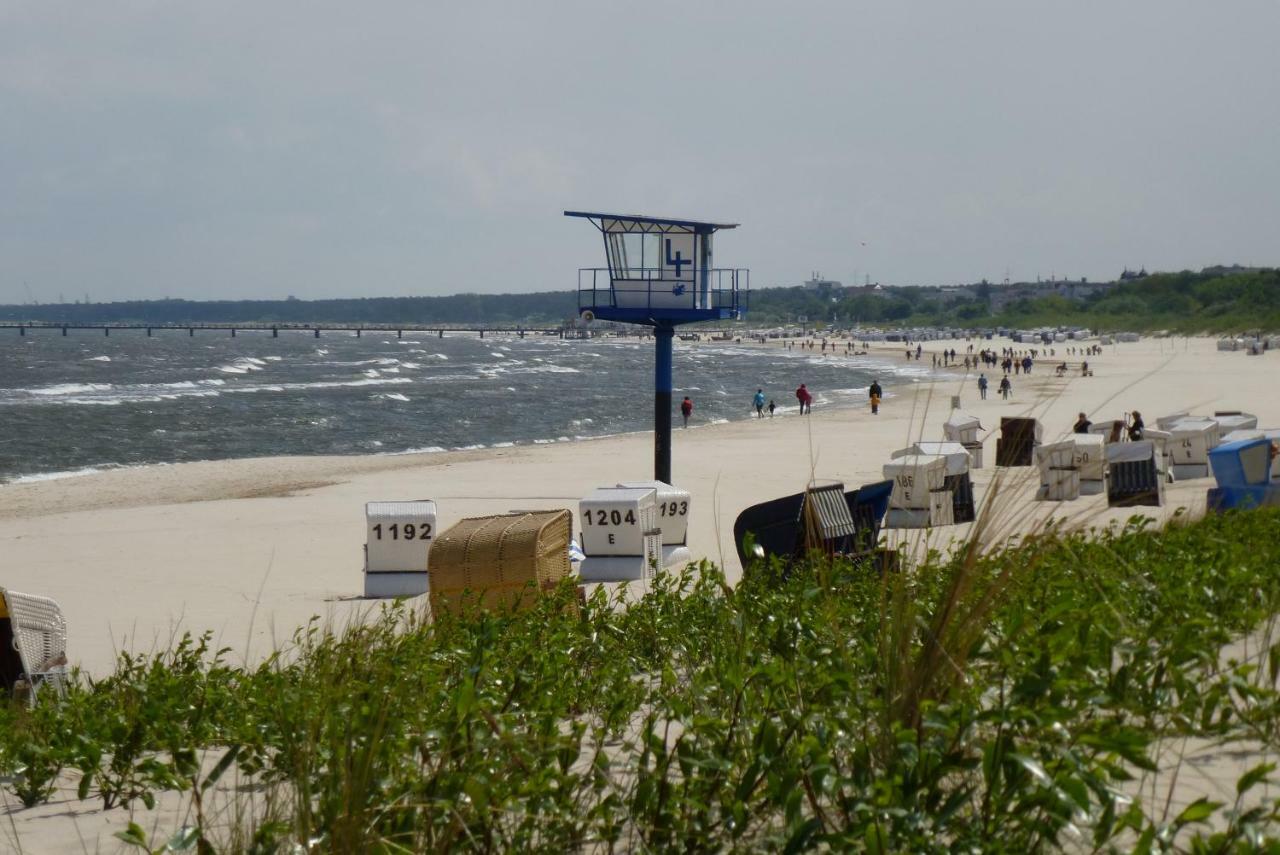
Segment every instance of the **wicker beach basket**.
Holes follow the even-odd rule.
[[[568,509],[472,518],[462,520],[437,537],[432,544],[428,576],[432,612],[457,611],[468,603],[491,609],[514,605],[518,608],[531,606],[538,594],[554,587],[571,572],[568,554],[572,517]]]

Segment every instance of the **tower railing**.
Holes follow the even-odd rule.
[[[669,269],[657,268],[630,269],[625,277],[614,277],[610,268],[583,268],[579,270],[578,295],[578,311],[622,310],[669,311],[707,313],[709,318],[746,312],[749,291],[749,270],[740,268],[716,268],[705,271],[705,282],[699,274],[692,278],[673,278]]]

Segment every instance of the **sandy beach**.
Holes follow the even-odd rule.
[[[209,631],[238,658],[257,659],[314,616],[341,621],[378,603],[362,599],[363,506],[369,500],[434,498],[442,530],[462,518],[519,509],[570,508],[591,489],[652,475],[652,436],[638,434],[590,441],[466,452],[370,457],[283,457],[143,467],[50,481],[0,486],[0,549],[4,586],[58,599],[68,620],[70,659],[95,676],[109,671],[119,649],[145,651],[168,645],[176,633]],[[1031,414],[1043,420],[1045,441],[1066,433],[1079,410],[1100,421],[1138,408],[1152,425],[1156,416],[1183,410],[1241,409],[1258,414],[1260,425],[1280,425],[1280,403],[1274,395],[1277,357],[1216,352],[1213,340],[1179,338],[1114,345],[1090,360],[1095,376],[1056,378],[1045,359],[1030,377],[1015,375],[1012,400],[1001,401],[992,389],[987,401],[979,401],[973,372],[943,371],[933,380],[901,385],[883,381],[889,396],[877,417],[862,409],[820,410],[801,418],[789,396],[775,418],[676,430],[672,465],[677,483],[691,491],[690,543],[693,553],[723,564],[731,581],[741,574],[732,541],[733,519],[748,505],[802,490],[811,479],[854,486],[879,479],[891,452],[918,439],[940,439],[952,394],[984,422],[987,467],[973,474],[979,502],[992,479],[996,429],[1001,416]],[[1008,470],[1001,535],[1034,528],[1052,516],[1082,526],[1127,519],[1133,510],[1107,509],[1103,495],[1067,503],[1033,502],[1034,469]],[[1162,518],[1182,509],[1202,514],[1209,480],[1172,484]],[[968,525],[934,531],[931,545],[967,536]],[[964,353],[965,342],[928,342],[922,365],[946,346]],[[880,354],[903,358],[899,345],[881,345]],[[896,541],[920,541],[920,533],[892,533]],[[742,390],[744,414],[753,390]]]

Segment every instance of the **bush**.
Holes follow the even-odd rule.
[[[524,849],[866,849],[874,851],[1038,850],[1065,844],[1122,848],[1184,844],[1222,849],[1275,839],[1275,808],[1249,795],[1272,771],[1261,766],[1244,777],[1235,804],[1199,801],[1170,818],[1130,782],[1155,766],[1163,740],[1197,737],[1222,743],[1275,744],[1280,722],[1276,662],[1263,667],[1221,661],[1222,645],[1268,621],[1280,602],[1280,513],[1258,511],[1153,530],[1139,518],[1121,530],[1067,536],[1050,530],[986,555],[974,551],[885,576],[817,557],[789,568],[759,564],[732,590],[710,564],[660,579],[642,599],[624,610],[601,590],[579,611],[567,586],[523,613],[445,615],[428,624],[400,604],[338,632],[310,624],[270,660],[250,670],[228,667],[203,637],[154,658],[124,656],[111,678],[75,687],[64,702],[5,709],[4,765],[20,774],[11,785],[26,802],[40,802],[59,767],[79,768],[105,804],[147,803],[158,790],[188,791],[196,801],[217,775],[198,776],[197,752],[215,751],[219,775],[233,765],[283,808],[237,836],[199,825],[174,837],[240,852],[303,843],[316,852]],[[122,839],[144,847],[147,841],[131,828]],[[1190,830],[1212,818],[1213,834]]]

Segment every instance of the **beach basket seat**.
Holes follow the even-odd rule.
[[[433,543],[429,568],[429,597],[433,613],[458,610],[473,603],[484,609],[527,608],[534,604],[537,596],[556,587],[571,571],[568,550],[571,536],[572,516],[569,510],[541,511],[463,519],[437,537]]]
[[[1155,444],[1148,440],[1107,445],[1108,473],[1107,494],[1109,507],[1124,507],[1141,505],[1160,506],[1163,501],[1163,479],[1157,467]]]
[[[856,533],[856,526],[844,495],[843,483],[813,487],[805,491],[802,514],[802,528],[808,549],[820,549],[830,554],[850,551],[850,541]]]
[[[1033,418],[1015,417],[1002,417],[1001,422],[1001,436],[997,439],[996,462],[997,467],[1010,467],[1031,466],[1033,462],[1034,449],[1040,440],[1041,428],[1037,420]]]
[[[738,555],[743,567],[747,568],[756,557],[745,550],[748,534],[766,557],[776,556],[788,561],[803,556],[812,548],[858,560],[874,553],[879,539],[879,529],[887,509],[892,488],[892,481],[880,481],[846,492],[839,483],[750,506],[738,515],[734,527],[734,534]],[[842,498],[845,508],[843,514],[836,505],[837,493]]]
[[[28,685],[30,703],[34,704],[40,690],[50,688],[59,696],[64,695],[67,678],[66,624],[59,605],[53,599],[0,588],[0,600],[8,617],[11,649],[16,652],[20,670],[9,689],[13,689],[19,679]]]

